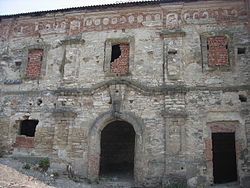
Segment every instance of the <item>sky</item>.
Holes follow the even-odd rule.
[[[0,15],[18,14],[19,13],[32,12],[36,11],[51,10],[64,8],[77,7],[93,5],[110,4],[120,2],[130,2],[137,1],[135,0],[0,0]],[[140,1],[140,0],[136,0],[138,1]]]

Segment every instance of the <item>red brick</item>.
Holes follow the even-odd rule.
[[[42,60],[43,54],[43,50],[41,49],[32,49],[34,50],[30,50],[28,55],[29,61],[27,65],[26,71],[26,75],[30,77],[36,77],[40,75],[41,71]]]
[[[214,125],[211,127],[212,133],[219,133],[221,132],[226,133],[230,133],[235,132],[235,126],[230,124],[226,125],[217,124],[219,125]]]
[[[83,104],[86,106],[91,107],[93,106],[93,101],[89,101]]]
[[[207,139],[206,141],[205,139],[205,146],[204,157],[207,159],[205,160],[212,161],[213,157],[212,148],[212,140],[211,139]]]
[[[34,137],[28,137],[21,135],[16,137],[16,141],[13,145],[13,147],[22,148],[34,148]]]
[[[228,41],[226,37],[220,36],[216,36],[218,37],[213,37],[209,38],[207,42],[208,44],[208,65],[211,66],[227,66],[228,64],[228,48],[227,50]]]
[[[114,60],[115,61],[111,63],[110,67],[110,71],[114,73],[121,74],[125,74],[129,72],[129,44],[120,44],[120,47],[121,53],[120,57]]]

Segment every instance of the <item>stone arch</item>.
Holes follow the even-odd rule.
[[[135,131],[135,145],[134,168],[134,179],[136,183],[142,182],[143,173],[143,169],[142,166],[144,166],[143,153],[143,123],[141,119],[136,117],[134,114],[127,112],[119,113],[121,114],[115,116],[110,112],[106,112],[102,114],[93,122],[93,123],[90,129],[88,137],[89,135],[88,162],[88,178],[92,180],[99,178],[100,158],[100,146],[101,132],[105,126],[114,121],[123,121],[127,122],[132,125]]]

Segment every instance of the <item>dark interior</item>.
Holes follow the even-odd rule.
[[[236,160],[235,139],[235,134],[233,133],[214,133],[212,134],[213,154],[213,169],[214,183],[225,183],[230,182],[237,181],[237,171]]]
[[[135,137],[135,133],[134,129],[132,125],[126,122],[122,121],[116,121],[109,124],[102,130],[101,135],[101,149],[100,172],[101,177],[115,177],[122,178],[126,177],[133,178],[134,162],[134,157]]]
[[[21,122],[20,127],[20,135],[26,135],[24,136],[34,137],[35,135],[35,133],[36,127],[39,121],[37,120],[25,120]]]
[[[119,44],[115,45],[112,45],[111,61],[112,62],[114,62],[115,59],[119,58],[121,54],[120,45]]]
[[[239,100],[242,102],[247,102],[247,100],[246,96],[242,95],[239,95]]]
[[[238,54],[245,54],[246,50],[246,48],[238,48]]]

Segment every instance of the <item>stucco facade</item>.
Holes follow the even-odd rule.
[[[133,177],[137,185],[152,187],[179,181],[186,181],[190,187],[209,186],[214,184],[213,143],[212,135],[218,133],[234,133],[237,173],[237,181],[244,187],[250,186],[250,84],[249,2],[241,0],[229,1],[182,1],[174,0],[142,3],[133,3],[88,7],[4,16],[0,16],[0,125],[1,129],[0,140],[0,148],[3,153],[18,156],[35,156],[50,157],[53,167],[64,170],[67,163],[71,163],[79,175],[92,179],[99,178],[102,130],[110,123],[124,121],[132,125],[135,132]],[[31,136],[23,135],[20,130],[24,120],[38,120],[35,130],[35,134]],[[119,52],[115,58],[114,50]]]

